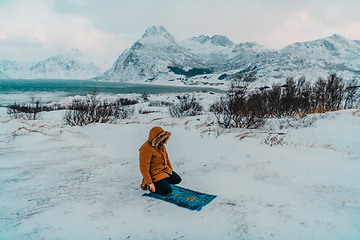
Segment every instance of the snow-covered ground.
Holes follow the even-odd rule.
[[[83,127],[73,127],[62,124],[63,111],[44,113],[40,119],[34,121],[9,119],[5,107],[0,109],[0,239],[249,239],[360,239],[360,110],[347,110],[313,115],[297,120],[273,120],[261,130],[247,130],[243,129],[223,130],[213,124],[213,115],[205,113],[201,116],[178,118],[171,118],[164,107],[148,107],[146,102],[135,105],[135,115],[130,119],[122,120],[115,124],[93,124]],[[182,177],[181,186],[217,195],[216,199],[199,212],[193,212],[165,202],[141,196],[144,192],[140,189],[141,177],[138,166],[138,149],[148,136],[148,131],[156,124],[173,133],[167,147],[174,170]],[[217,97],[206,93],[197,93],[197,98],[206,106]],[[151,101],[158,100],[173,101],[177,94],[164,94],[149,97]],[[138,114],[140,108],[144,110],[152,109],[158,113]]]

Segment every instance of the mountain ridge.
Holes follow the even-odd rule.
[[[71,49],[63,53],[41,60],[18,61],[14,60],[0,60],[0,71],[12,78],[17,79],[40,78],[63,79],[89,79],[102,74],[108,67],[105,63],[93,61],[86,56],[78,49]]]
[[[152,26],[129,48],[123,51],[112,65],[107,68],[104,64],[88,59],[79,49],[71,49],[64,53],[43,60],[21,61],[0,60],[0,78],[54,78],[89,79],[124,82],[155,82],[161,84],[184,84],[188,85],[199,84],[223,85],[236,74],[256,71],[258,80],[254,84],[261,85],[282,82],[291,77],[297,78],[303,76],[314,81],[321,77],[326,77],[331,73],[336,72],[347,81],[360,76],[360,41],[348,39],[338,34],[334,34],[328,37],[310,41],[293,43],[281,49],[273,49],[265,47],[255,42],[247,42],[236,44],[225,36],[219,35],[208,36],[202,35],[181,41],[177,41],[163,26]]]
[[[235,44],[225,36],[218,35],[210,36],[201,35],[197,37],[193,37],[179,42],[162,26],[148,28],[145,33],[126,53],[126,60],[121,60],[120,55],[116,63],[120,68],[114,67],[104,75],[99,77],[98,79],[132,82],[174,81],[178,80],[186,84],[221,84],[225,78],[219,79],[223,75],[231,76],[240,72],[256,71],[259,79],[258,84],[270,84],[276,82],[283,81],[288,77],[299,77],[304,75],[308,78],[316,79],[320,77],[324,77],[333,71],[337,71],[343,78],[348,79],[359,75],[360,65],[358,64],[360,57],[360,41],[350,40],[340,35],[335,34],[326,38],[305,42],[294,43],[278,50],[267,48],[254,42],[250,42]],[[137,62],[137,66],[125,65],[126,61]],[[189,74],[189,70],[197,74]]]

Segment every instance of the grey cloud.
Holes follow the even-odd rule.
[[[221,34],[228,35],[233,32],[244,35],[250,35],[255,31],[271,31],[282,23],[283,19],[289,16],[298,9],[307,5],[307,1],[299,1],[291,2],[283,0],[268,1],[260,0],[251,1],[227,0],[220,1],[210,0],[181,0],[175,1],[163,0],[147,1],[149,0],[117,1],[105,0],[101,1],[93,0],[89,0],[79,3],[72,1],[55,0],[52,7],[53,11],[59,14],[71,14],[85,17],[91,20],[94,27],[108,32],[117,33],[121,32],[129,36],[134,36],[134,40],[138,37],[149,27],[153,25],[164,25],[170,32],[178,37],[186,36],[191,37],[191,34]]]
[[[268,47],[280,48],[297,41],[313,40],[320,37],[327,37],[323,34],[332,34],[345,25],[354,22],[360,22],[360,0],[305,0],[301,1],[277,0],[175,0],[88,0],[43,0],[51,4],[51,10],[61,17],[69,15],[78,16],[90,20],[91,24],[85,27],[92,30],[99,29],[99,35],[113,36],[118,39],[127,40],[132,43],[139,39],[148,27],[155,25],[163,25],[177,40],[181,40],[202,34],[211,36],[217,34],[226,36],[235,43],[253,41]],[[21,35],[12,35],[5,39],[0,39],[0,45],[3,49],[18,46],[22,49],[37,49],[30,53],[36,53],[41,49],[53,49],[56,45],[60,48],[64,46],[56,42],[50,44],[46,38],[43,44],[39,39]],[[297,15],[303,11],[307,12],[310,23],[305,21],[303,28],[301,24],[303,20]],[[108,44],[102,39],[100,44],[120,50],[116,41]],[[44,18],[41,23],[45,26],[54,23],[51,19]],[[292,29],[287,23],[289,19],[295,23],[297,29]],[[0,7],[7,5],[11,0],[0,0]],[[54,39],[58,38],[56,34],[62,35],[54,32]],[[36,4],[45,4],[40,1]],[[19,7],[22,0],[19,0]]]
[[[37,47],[41,47],[45,44],[43,42],[39,40],[26,35],[21,35],[13,34],[15,35],[10,35],[5,38],[0,39],[0,45],[1,47],[5,46],[14,47],[12,46],[21,47],[27,47],[32,48]]]
[[[95,28],[110,32],[122,32],[128,34],[138,34],[151,25],[164,25],[180,27],[189,25],[199,28],[206,27],[210,24],[220,25],[223,24],[230,24],[235,27],[253,24],[252,29],[262,28],[265,24],[265,29],[274,28],[286,17],[313,3],[320,12],[325,11],[327,7],[335,6],[340,8],[342,12],[350,11],[352,16],[359,19],[358,11],[360,3],[355,0],[346,0],[342,1],[330,0],[307,0],[299,1],[277,0],[255,0],[251,1],[243,0],[224,0],[220,1],[212,0],[179,0],[175,1],[163,0],[143,0],[121,1],[105,0],[101,1],[95,0],[86,0],[81,3],[74,1],[55,0],[52,7],[55,12],[61,14],[72,14],[82,16],[91,19]],[[348,19],[349,15],[341,17],[341,19]]]

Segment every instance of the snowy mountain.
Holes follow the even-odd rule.
[[[174,75],[168,67],[183,68],[203,68],[204,65],[200,58],[191,53],[177,42],[172,35],[170,35],[164,27],[160,26],[161,27],[152,27],[146,30],[145,34],[129,49],[119,56],[119,57],[112,67],[101,78],[109,80],[121,81],[140,80],[155,80],[165,75],[166,77],[170,76],[174,77]]]
[[[294,43],[280,50],[270,49],[253,42],[235,44],[225,36],[218,35],[210,36],[202,35],[178,42],[163,26],[154,26],[147,29],[141,38],[121,54],[110,69],[108,65],[102,62],[93,61],[76,49],[71,50],[63,54],[39,61],[18,61],[0,60],[0,78],[42,78],[65,79],[86,79],[93,78],[108,81],[131,82],[147,82],[168,83],[168,81],[190,84],[224,84],[224,80],[230,79],[237,73],[244,73],[256,70],[258,79],[253,86],[270,85],[277,82],[282,82],[289,77],[297,78],[304,76],[311,81],[315,81],[320,77],[326,77],[331,73],[336,73],[347,80],[360,76],[360,41],[348,39],[342,36],[335,34],[329,37],[312,41]]]
[[[326,38],[313,41],[292,44],[281,50],[285,53],[290,53],[298,56],[302,58],[307,60],[311,65],[315,66],[321,70],[328,72],[328,71],[337,72],[341,73],[346,78],[350,79],[356,76],[360,76],[360,41],[356,40],[351,40],[339,35],[335,34],[331,36]]]
[[[0,70],[0,79],[9,79],[10,77],[2,72]]]
[[[329,73],[333,72],[337,73],[346,79],[350,79],[360,74],[359,70],[360,68],[359,62],[360,56],[360,41],[349,40],[339,35],[334,35],[327,38],[303,43],[296,43],[279,50],[269,49],[262,46],[256,43],[241,43],[232,48],[231,52],[226,60],[225,48],[222,52],[222,57],[225,61],[215,69],[213,76],[207,76],[213,81],[219,80],[219,74],[229,73],[229,75],[240,72],[256,71],[258,79],[255,85],[261,85],[284,81],[288,77],[299,77],[304,76],[313,81],[317,80],[320,77],[327,77]],[[216,54],[218,58],[220,54],[213,50],[209,56]]]
[[[108,68],[107,64],[90,60],[90,59],[77,49],[71,49],[71,50],[63,54],[38,61],[33,60],[31,61],[24,61],[2,60],[0,62],[0,71],[8,75],[13,78],[21,79],[36,78],[65,79],[87,79],[92,78],[101,74]]]
[[[202,35],[200,36],[191,38],[182,42],[182,46],[195,55],[202,59],[203,63],[208,67],[212,67],[215,68],[222,65],[224,61],[228,60],[230,56],[231,57],[235,56],[234,54],[235,44],[226,37],[225,36],[215,35],[212,37]]]
[[[97,78],[107,80],[124,82],[129,81],[141,82],[146,81],[174,81],[179,80],[187,84],[217,84],[239,72],[243,73],[256,70],[258,79],[255,85],[261,85],[284,81],[288,77],[299,77],[304,76],[313,81],[320,77],[327,77],[330,73],[335,72],[345,79],[350,79],[360,75],[360,41],[353,41],[339,35],[334,35],[327,38],[306,42],[292,44],[280,50],[270,49],[253,42],[235,44],[225,36],[215,35],[211,37],[202,35],[179,42],[162,26],[156,27],[155,26],[146,30],[145,34],[133,46],[122,53],[114,64],[105,74]]]
[[[290,52],[296,54],[300,56],[309,57],[312,59],[324,59],[331,60],[335,61],[339,59],[358,59],[360,55],[360,41],[355,41],[347,39],[345,37],[335,34],[326,38],[313,41],[305,42],[301,42],[289,45],[282,50],[285,52]]]

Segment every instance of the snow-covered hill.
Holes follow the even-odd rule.
[[[2,60],[0,62],[0,70],[12,78],[22,79],[35,78],[64,79],[88,79],[103,74],[109,66],[103,62],[92,61],[80,51],[76,49],[72,49],[63,54],[38,61],[34,60],[30,61],[24,61]]]
[[[152,81],[164,82],[179,80],[187,84],[208,83],[223,83],[227,76],[232,76],[236,73],[243,72],[256,71],[259,79],[255,84],[261,85],[284,81],[288,77],[296,77],[304,76],[313,81],[321,77],[326,77],[331,73],[337,73],[346,80],[351,79],[355,76],[360,76],[360,41],[354,41],[338,35],[334,35],[327,38],[306,42],[292,44],[280,50],[270,49],[253,42],[241,43],[236,45],[225,36],[216,35],[211,37],[202,35],[180,42],[176,41],[173,36],[169,34],[163,26],[149,28],[138,42],[121,54],[111,69],[98,78],[113,81],[133,81],[137,82]]]

